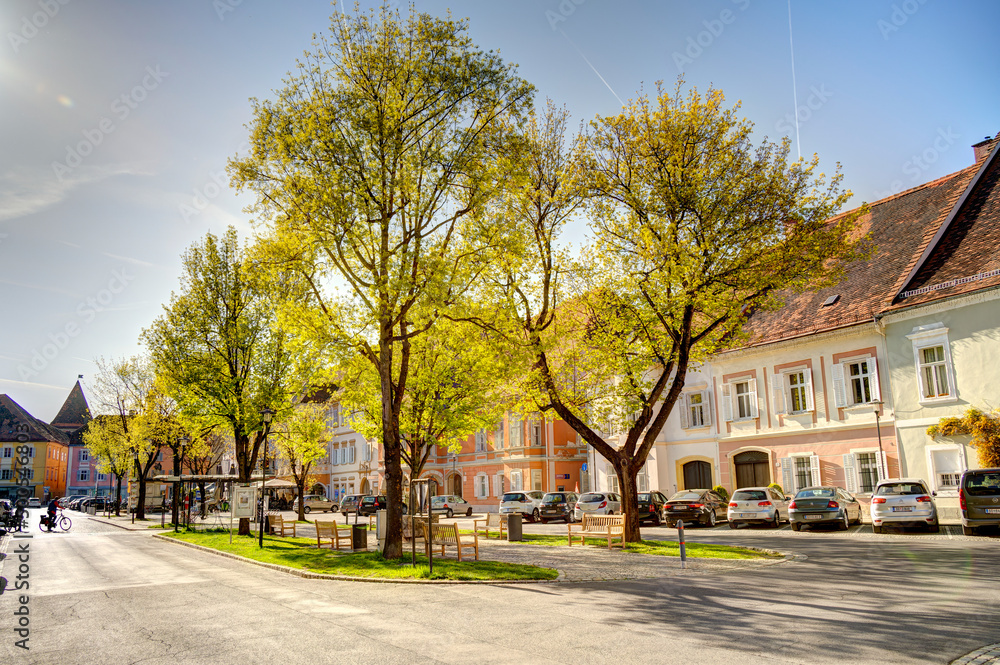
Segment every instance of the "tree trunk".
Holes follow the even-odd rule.
[[[146,489],[144,475],[142,472],[139,462],[135,460],[138,489],[137,503],[136,510],[136,519],[145,519],[145,495]]]
[[[116,474],[116,497],[115,501],[116,509],[116,516],[120,516],[121,495],[122,483],[122,474]]]
[[[637,474],[624,460],[616,460],[615,469],[619,479],[622,512],[624,516],[624,542],[641,542],[638,510],[637,487]]]
[[[388,331],[384,330],[380,344],[380,380],[382,399],[382,427],[387,500],[388,506],[383,556],[388,559],[399,559],[402,555],[402,492],[401,447],[398,425],[398,411],[395,407],[395,394],[392,381],[392,356],[391,327]]]
[[[172,503],[172,511],[171,524],[179,524],[179,500],[174,500]],[[173,475],[180,476],[180,457],[175,449],[173,456]]]
[[[300,478],[296,478],[296,485],[298,493],[298,504],[297,519],[300,521],[305,521],[304,504],[304,491],[305,477],[304,475]]]

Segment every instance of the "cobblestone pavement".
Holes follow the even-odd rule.
[[[1000,641],[973,651],[959,658],[952,661],[950,665],[992,665],[1000,663]]]

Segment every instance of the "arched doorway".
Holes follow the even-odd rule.
[[[367,478],[363,478],[361,482],[361,486],[360,493],[366,495],[370,494],[370,486],[369,482]]]
[[[768,453],[763,451],[748,451],[737,454],[734,459],[736,473],[736,488],[747,487],[757,487],[766,486],[771,483],[770,466],[770,459]]]
[[[454,474],[449,477],[447,494],[462,496],[462,480],[461,476],[457,474]]]
[[[692,461],[682,465],[684,489],[708,489],[713,488],[711,463],[703,461]]]

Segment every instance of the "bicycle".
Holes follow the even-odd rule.
[[[65,532],[70,530],[72,526],[72,520],[61,511],[52,521],[52,523],[47,525],[49,533],[56,529],[60,529]]]

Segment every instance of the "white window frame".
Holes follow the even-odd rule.
[[[79,461],[84,462],[89,461],[89,451],[86,449],[82,449],[81,448]]]
[[[523,421],[521,417],[512,415],[509,424],[509,429],[510,447],[512,448],[523,447],[524,443],[523,438]]]
[[[494,450],[502,450],[504,447],[504,421],[501,419],[497,424],[494,431]]]
[[[959,475],[969,468],[966,453],[966,449],[964,445],[958,443],[954,444],[937,444],[925,446],[928,479],[932,490],[943,496],[958,496],[958,486],[942,486],[940,482],[940,474],[945,473],[955,473]],[[959,470],[956,471],[938,472],[934,462],[934,453],[939,451],[957,452]]]
[[[843,360],[831,366],[831,375],[834,391],[835,403],[838,408],[848,408],[866,405],[881,400],[880,393],[880,384],[877,357],[868,355]],[[853,390],[849,390],[849,382],[853,380],[848,366],[863,362],[867,363],[867,375],[869,386],[869,402],[853,402]]]
[[[510,472],[510,482],[511,486],[508,491],[523,491],[523,473],[519,470]]]
[[[815,411],[815,405],[814,388],[812,378],[812,370],[807,366],[784,369],[775,373],[773,379],[773,394],[775,406],[775,414],[780,415],[801,415]],[[803,394],[804,409],[792,410],[793,390],[801,390]],[[791,380],[793,376],[802,374],[803,382],[797,386],[792,386]]]
[[[99,483],[103,482],[107,480],[107,474],[98,472],[97,475],[96,481]]]
[[[950,350],[949,329],[941,323],[935,323],[924,326],[915,327],[911,333],[905,337],[912,342],[914,357],[914,366],[916,373],[916,383],[918,402],[922,404],[934,404],[958,401],[957,388],[954,367]],[[944,395],[931,397],[925,397],[925,383],[923,370],[922,351],[935,347],[943,347],[943,364],[946,370],[946,379],[948,383],[949,393]]]
[[[489,486],[488,477],[485,472],[481,472],[476,475],[474,485],[474,497],[480,499],[486,499],[489,495]]]
[[[747,378],[722,384],[722,408],[724,421],[729,422],[749,421],[759,417],[757,382],[755,378]],[[737,392],[738,386],[747,383],[746,399],[749,415],[740,416],[738,406],[739,396]]]
[[[536,447],[542,445],[542,424],[540,420],[534,418],[530,420],[529,429],[529,441],[531,446]]]
[[[817,486],[821,484],[821,477],[819,456],[814,453],[807,453],[791,453],[786,457],[780,458],[779,462],[782,473],[782,487],[786,493],[791,494],[795,493],[804,487],[797,484],[797,476],[794,459],[799,458],[809,458],[810,464],[810,482],[808,486]]]
[[[617,475],[614,470],[609,468],[607,474],[608,492],[616,494],[620,493],[620,484],[619,479]]]
[[[700,429],[711,427],[712,423],[711,396],[711,390],[706,390],[691,391],[683,394],[680,412],[681,425],[682,429]],[[696,413],[700,413],[700,425],[695,415]],[[700,403],[694,402],[693,398],[699,399]]]
[[[862,449],[853,449],[848,453],[843,454],[843,462],[846,490],[853,495],[857,494],[866,495],[870,493],[862,490],[862,477],[860,461],[857,456],[861,454],[874,454],[876,461],[876,483],[887,478],[888,461],[885,451],[880,452],[877,448],[864,448]]]
[[[487,452],[487,435],[484,429],[478,429],[475,434],[475,452]]]
[[[89,469],[80,469],[78,473],[78,482],[90,482],[89,473]]]

